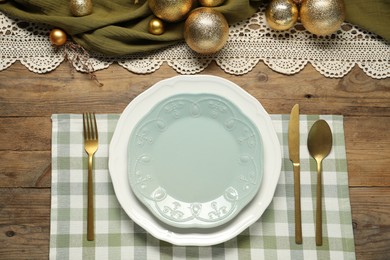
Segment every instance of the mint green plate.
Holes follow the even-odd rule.
[[[128,176],[131,188],[136,196],[158,219],[172,226],[186,228],[194,227],[199,228],[207,228],[219,226],[227,222],[233,218],[249,203],[259,190],[263,174],[263,164],[264,160],[262,138],[256,126],[230,101],[220,96],[212,94],[179,94],[171,96],[155,105],[136,125],[131,133],[128,145]]]

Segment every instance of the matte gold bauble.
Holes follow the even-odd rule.
[[[345,16],[345,9],[343,0],[303,0],[300,10],[300,15],[301,21],[306,30],[314,34],[319,35],[328,35],[333,33],[337,31],[340,27],[344,20]]]
[[[298,18],[298,9],[295,3],[291,0],[272,0],[269,4],[267,8],[265,13],[267,22],[270,28],[277,30],[286,30],[291,28],[296,22]]]
[[[204,54],[211,54],[216,52],[223,48],[228,38],[229,34],[229,28],[228,23],[224,16],[219,12],[207,7],[201,7],[192,11],[188,17],[185,23],[184,34],[184,38],[189,47],[193,50],[199,53]]]
[[[80,16],[85,16],[91,14],[93,9],[92,0],[70,0],[70,9],[73,16],[82,17]]]
[[[199,4],[205,7],[215,7],[220,5],[224,2],[226,1],[224,0],[198,0]]]
[[[165,21],[172,22],[174,22],[179,21],[184,19],[191,9],[193,5],[193,0],[148,0],[148,3],[149,7],[155,16]]]
[[[164,23],[163,21],[157,18],[154,18],[150,20],[148,28],[149,33],[156,35],[160,35],[164,33],[165,32]]]
[[[65,44],[67,40],[67,36],[65,32],[59,29],[52,29],[50,33],[50,40],[53,45],[60,46]]]

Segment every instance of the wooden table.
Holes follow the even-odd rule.
[[[134,74],[115,64],[95,74],[104,87],[100,87],[86,74],[75,72],[66,62],[51,73],[41,75],[30,72],[22,64],[16,63],[0,74],[0,259],[47,259],[49,250],[50,224],[51,148],[51,122],[50,118],[53,113],[80,113],[93,110],[97,113],[120,113],[133,98],[160,80],[177,75],[173,69],[164,64],[157,72],[147,75]],[[344,114],[344,122],[348,165],[350,193],[357,259],[390,259],[390,78],[382,80],[374,80],[356,67],[346,76],[340,79],[327,79],[309,65],[297,75],[289,76],[276,73],[261,63],[249,73],[243,76],[228,75],[213,63],[203,73],[223,77],[236,83],[258,99],[269,113],[289,113],[294,103],[300,104],[302,114]]]

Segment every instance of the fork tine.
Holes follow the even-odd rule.
[[[91,124],[90,113],[86,113],[86,120],[87,136],[87,140],[91,140]]]
[[[87,119],[88,125],[87,123],[88,136],[88,140],[92,140],[93,138],[93,131],[91,117],[91,113],[87,113]]]
[[[95,113],[92,113],[93,125],[92,129],[93,136],[92,138],[96,140],[98,139],[97,123]]]
[[[83,113],[83,127],[84,139],[87,139],[88,137],[87,132],[88,134],[87,127],[87,114],[85,113]]]

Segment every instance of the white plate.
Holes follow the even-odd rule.
[[[109,151],[109,169],[115,192],[119,202],[125,211],[133,221],[157,238],[178,245],[185,245],[204,246],[222,243],[236,236],[259,219],[272,200],[280,174],[281,166],[281,151],[280,144],[270,118],[268,114],[257,100],[235,84],[227,80],[214,76],[196,75],[194,76],[179,76],[158,82],[138,96],[128,105],[120,117],[111,141]],[[201,94],[204,93],[218,95],[234,103],[257,127],[263,139],[264,159],[264,173],[259,191],[253,199],[235,218],[221,226],[206,229],[194,228],[179,228],[168,225],[159,220],[140,202],[132,191],[128,180],[127,163],[128,156],[127,147],[131,133],[136,124],[145,116],[154,105],[173,95],[184,94]]]
[[[137,124],[132,131],[128,145],[128,173],[130,185],[137,198],[160,220],[172,226],[183,228],[207,228],[219,226],[234,218],[253,198],[258,193],[263,173],[263,150],[262,139],[256,125],[236,106],[228,100],[218,95],[204,93],[202,94],[181,94],[171,96],[155,105]]]

